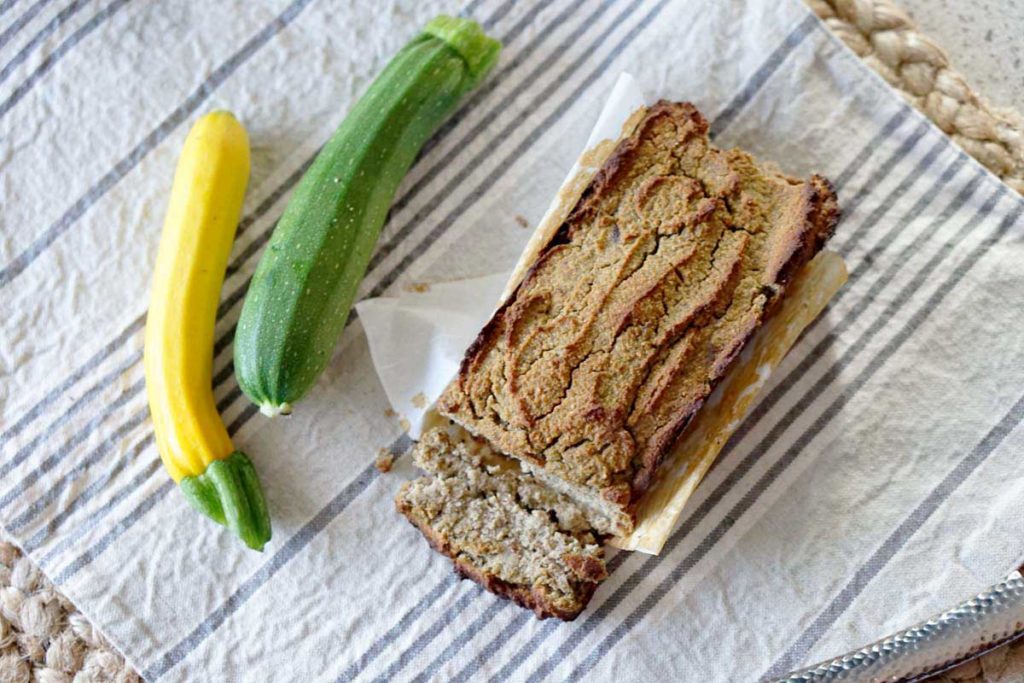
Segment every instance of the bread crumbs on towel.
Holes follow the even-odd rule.
[[[381,448],[379,449],[377,457],[375,461],[375,467],[382,473],[387,473],[391,471],[395,458],[394,454],[386,448]]]

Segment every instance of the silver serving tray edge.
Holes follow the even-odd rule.
[[[1020,570],[1015,570],[1001,581],[970,599],[930,619],[900,631],[849,653],[791,673],[777,681],[781,683],[802,683],[834,681],[885,683],[918,681],[963,663],[1024,635],[1024,579]]]

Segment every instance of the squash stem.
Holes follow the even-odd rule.
[[[423,32],[441,39],[457,53],[465,63],[471,79],[470,88],[474,87],[489,71],[498,57],[501,49],[501,43],[485,34],[481,26],[472,20],[441,15],[428,22]]]
[[[226,526],[244,541],[250,548],[261,551],[271,537],[270,520],[261,485],[254,467],[246,455],[239,450],[224,459],[211,462],[202,474],[183,478],[179,483],[180,489],[191,506],[217,523]]]
[[[289,416],[292,412],[292,407],[290,403],[286,402],[279,404],[264,403],[260,404],[260,412],[264,415],[272,418],[281,415]]]

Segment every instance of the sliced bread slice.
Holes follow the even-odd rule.
[[[543,485],[529,472],[522,471],[515,460],[491,453],[485,446],[457,440],[443,429],[428,432],[412,451],[415,462],[429,475],[404,484],[396,499],[397,508],[422,532],[434,548],[452,559],[458,573],[479,583],[489,590],[534,611],[539,618],[554,617],[570,621],[583,610],[598,585],[607,576],[600,535],[592,529],[583,510],[567,496]]]

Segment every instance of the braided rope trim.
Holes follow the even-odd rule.
[[[908,15],[886,0],[804,0],[824,23],[873,69],[973,157],[1018,192],[1024,195],[1024,120],[1016,111],[990,107],[950,65],[947,55],[934,42],[917,31]],[[110,644],[14,545],[0,540],[0,683],[88,683],[94,681],[137,683],[141,679]],[[1006,673],[1024,671],[1024,642],[1009,648],[1001,648],[946,675],[943,681],[992,681]]]
[[[963,77],[951,67],[948,57],[938,45],[918,31],[908,15],[888,0],[805,0],[820,19],[855,53],[969,154],[1019,193],[1024,194],[1024,119],[1016,110],[991,107],[983,98],[970,88]]]
[[[12,544],[0,540],[0,683],[88,683],[101,681],[115,683],[137,683],[141,679],[116,651],[67,598],[60,594],[32,562]]]

